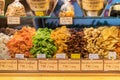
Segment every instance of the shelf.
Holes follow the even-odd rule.
[[[75,17],[72,19],[120,19],[120,17]],[[54,17],[46,16],[40,17],[42,16],[27,16],[25,17],[20,17],[23,18],[39,18],[52,19],[59,19],[59,17]],[[5,16],[0,16],[0,18],[8,18]]]

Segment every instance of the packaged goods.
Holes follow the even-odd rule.
[[[11,17],[15,17],[26,16],[25,8],[24,7],[19,1],[20,0],[15,0],[14,2],[8,5],[7,10],[5,16]]]
[[[75,16],[74,9],[73,5],[69,2],[72,0],[63,0],[64,4],[62,5],[60,10],[59,17],[74,17]]]
[[[101,16],[102,13],[106,6],[108,2],[108,0],[77,0],[80,6],[83,10],[84,15],[87,16],[93,17],[97,16]]]
[[[2,15],[3,17],[4,13],[5,1],[4,0],[0,0],[0,15]]]
[[[28,4],[30,7],[30,8],[33,12],[35,16],[50,16],[54,9],[57,4],[58,0],[26,0]]]

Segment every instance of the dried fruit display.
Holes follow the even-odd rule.
[[[6,44],[12,37],[13,36],[9,36],[2,33],[0,33],[0,59],[10,59],[11,58],[9,54],[9,51],[6,45]]]
[[[86,49],[87,49],[89,53],[93,53],[93,54],[97,53],[102,57],[107,57],[109,52],[111,51],[115,51],[115,47],[116,49],[115,44],[119,41],[118,34],[118,29],[119,31],[118,27],[113,26],[109,27],[105,26],[104,27],[100,27],[96,29],[92,28],[85,28],[84,31],[85,36],[83,37],[87,39],[87,45]]]
[[[0,28],[0,32],[5,34],[8,35],[13,35],[17,30],[18,29],[6,28]]]
[[[28,26],[24,26],[22,29],[16,32],[11,40],[7,43],[7,47],[8,47],[11,53],[11,57],[12,55],[14,58],[15,54],[25,54],[25,57],[29,57],[30,54],[29,51],[32,47],[33,46],[32,42],[32,38],[35,34],[36,30],[35,32],[35,29]]]
[[[39,28],[37,31],[36,35],[34,36],[32,40],[33,42],[33,46],[31,50],[30,51],[36,58],[37,54],[46,54],[47,59],[48,58],[52,58],[54,54],[57,50],[57,48],[54,44],[53,40],[50,38],[51,32],[53,30],[46,28]]]
[[[119,30],[119,34],[118,35],[119,41],[116,45],[115,53],[116,51],[118,55],[119,58],[120,56],[120,28]]]
[[[70,55],[69,56],[70,58],[71,54],[75,54],[76,53],[81,54],[82,59],[83,58],[87,58],[88,57],[88,53],[86,49],[85,51],[86,43],[86,39],[84,38],[84,34],[83,30],[70,29],[71,36],[68,38],[66,44],[68,45],[67,48],[66,52]]]
[[[68,28],[65,26],[61,26],[63,27],[57,28],[51,32],[51,39],[53,39],[55,44],[57,47],[57,53],[65,53],[65,52],[67,49],[67,45],[66,44],[68,37],[72,36],[71,35]]]

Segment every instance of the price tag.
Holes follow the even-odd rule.
[[[93,54],[89,54],[89,59],[93,60],[94,59],[94,55]]]
[[[58,54],[60,53],[56,54],[56,59],[65,59],[66,58],[66,54],[62,53],[64,54]]]
[[[73,24],[73,18],[71,17],[60,17],[60,24],[63,25],[69,25]]]
[[[104,71],[120,71],[120,60],[104,60]]]
[[[117,56],[116,52],[109,52],[108,57],[108,59],[116,59],[117,57]]]
[[[44,16],[44,13],[42,12],[35,12],[36,16]]]
[[[20,59],[24,59],[24,54],[16,54],[15,57],[16,58]]]
[[[94,59],[99,59],[99,55],[98,54],[94,54]]]
[[[40,59],[45,59],[46,58],[46,54],[37,54],[37,58]]]
[[[29,71],[33,70],[37,70],[37,60],[18,60],[18,70],[24,70],[22,71],[26,70],[30,70]]]
[[[82,61],[81,65],[82,63],[81,70],[84,71],[103,71],[103,60],[82,60]]]
[[[17,60],[0,60],[0,70],[17,70]]]
[[[56,60],[39,60],[39,70],[42,71],[57,71],[58,69],[58,63],[57,65],[58,61]]]
[[[20,24],[20,17],[7,17],[7,24]]]
[[[59,70],[62,71],[80,71],[80,60],[59,60]]]
[[[99,55],[97,54],[89,54],[89,59],[93,60],[94,59],[99,59]]]
[[[71,54],[71,58],[74,59],[80,59],[80,54]]]

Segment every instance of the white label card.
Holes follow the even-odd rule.
[[[46,54],[37,54],[37,58],[40,59],[45,59],[46,58]]]
[[[108,59],[116,59],[117,57],[117,53],[115,52],[109,52],[108,57]]]
[[[63,25],[69,25],[73,24],[73,18],[71,17],[60,17],[60,24]]]
[[[89,59],[93,60],[94,59],[99,59],[99,55],[97,54],[89,54]]]
[[[24,59],[24,54],[16,54],[15,57],[16,58],[20,59]]]
[[[56,58],[59,59],[65,59],[66,58],[66,54],[56,54]]]
[[[20,17],[7,17],[7,24],[20,24]]]

